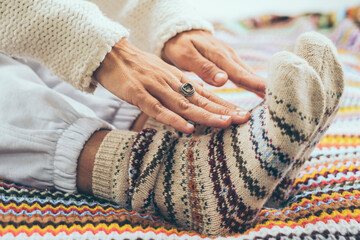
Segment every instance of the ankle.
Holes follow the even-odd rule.
[[[108,130],[101,130],[94,133],[85,144],[83,149],[80,155],[78,160],[77,175],[77,188],[80,193],[92,194],[92,173],[94,165],[95,157],[102,142],[105,137],[110,131]]]

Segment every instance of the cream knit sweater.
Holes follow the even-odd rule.
[[[201,29],[212,31],[212,26],[197,16],[195,11],[183,0],[94,0],[90,1],[78,0],[0,0],[0,51],[11,56],[25,58],[31,58],[37,60],[49,68],[55,74],[67,81],[80,90],[91,92],[95,89],[97,83],[92,77],[93,73],[116,42],[125,37],[131,42],[143,50],[151,52],[159,56],[162,48],[166,41],[180,32],[193,29]],[[129,29],[132,35],[129,37]]]

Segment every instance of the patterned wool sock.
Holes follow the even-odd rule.
[[[150,128],[158,130],[158,131],[161,130],[173,131],[181,137],[188,137],[206,135],[212,133],[216,131],[220,131],[222,129],[218,128],[211,127],[204,125],[198,124],[191,122],[194,126],[194,132],[190,134],[184,134],[174,129],[173,127],[165,125],[162,123],[154,119],[149,117],[147,121],[145,122],[144,127],[145,128]]]
[[[101,145],[96,156],[92,182],[94,195],[117,202],[138,212],[157,212],[169,221],[189,230],[211,235],[222,235],[244,231],[254,220],[265,202],[273,190],[310,142],[312,134],[318,127],[318,123],[324,114],[325,106],[325,94],[323,85],[315,71],[302,59],[288,52],[281,52],[271,59],[266,101],[252,110],[250,122],[242,125],[234,125],[227,129],[216,131],[210,134],[180,137],[173,131],[146,129],[138,133],[115,130],[107,135]]]
[[[113,201],[126,208],[132,208],[139,212],[154,213],[153,196],[153,189],[160,167],[166,159],[171,148],[173,148],[173,143],[177,138],[176,132],[170,131],[157,131],[153,129],[145,129],[140,132],[136,132],[120,130],[113,130],[108,133],[101,144],[95,158],[92,181],[92,190],[94,195],[101,198]]]
[[[315,70],[319,75],[325,88],[326,96],[326,102],[325,117],[320,121],[319,128],[314,134],[313,140],[305,150],[302,157],[296,162],[291,170],[287,174],[282,181],[274,191],[270,199],[266,204],[267,207],[275,207],[277,208],[285,204],[291,193],[291,188],[302,166],[308,159],[311,153],[334,119],[338,110],[340,99],[343,93],[344,83],[343,71],[337,56],[337,50],[331,41],[321,34],[314,32],[310,32],[301,35],[297,40],[295,47],[295,54],[305,59]]]

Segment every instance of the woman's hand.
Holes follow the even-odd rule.
[[[194,126],[186,121],[188,120],[210,126],[224,128],[228,126],[232,123],[242,123],[247,121],[249,117],[249,113],[207,91],[199,85],[186,78],[180,70],[166,63],[162,60],[154,55],[142,51],[133,46],[125,40],[120,40],[107,55],[99,68],[94,75],[98,82],[111,92],[121,99],[138,107],[149,116],[184,133],[190,133],[194,130]],[[187,82],[191,83],[197,92],[190,97],[186,98],[179,93],[179,86]]]
[[[215,86],[222,86],[229,78],[238,86],[253,92],[261,97],[265,97],[266,82],[263,78],[257,75],[250,67],[246,65],[234,51],[224,43],[216,39],[209,33],[202,30],[192,30],[190,31],[180,33],[166,43],[163,49],[162,56],[163,59],[181,69],[193,72],[195,73],[206,82]]]

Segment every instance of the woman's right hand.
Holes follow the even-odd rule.
[[[94,75],[98,82],[115,95],[121,99],[140,108],[145,113],[149,116],[184,133],[190,133],[194,131],[194,126],[186,121],[190,120],[197,123],[215,127],[223,128],[227,127],[232,123],[243,123],[247,121],[250,116],[248,112],[220,98],[206,90],[201,86],[191,81],[177,68],[166,63],[155,55],[141,51],[123,39],[117,43],[107,55],[97,71]],[[186,82],[190,83],[194,86],[196,93],[190,97],[186,98],[179,93],[179,87]]]

